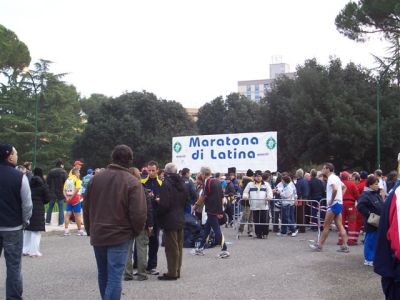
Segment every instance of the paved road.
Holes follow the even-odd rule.
[[[310,232],[294,237],[278,237],[272,234],[266,241],[243,237],[236,241],[236,232],[229,228],[223,228],[226,239],[230,242],[229,249],[231,257],[227,259],[219,259],[214,256],[220,252],[218,248],[205,250],[206,255],[201,257],[190,255],[190,249],[184,249],[183,267],[180,280],[173,282],[160,282],[155,275],[148,280],[142,282],[132,281],[123,283],[123,299],[208,299],[238,299],[242,300],[279,299],[384,299],[380,285],[380,277],[373,273],[372,268],[363,265],[363,245],[351,247],[351,254],[337,253],[335,233],[332,231],[322,253],[314,253],[307,249],[308,240],[317,237]],[[60,236],[61,232],[56,231],[43,234],[41,245],[43,257],[39,258],[23,257],[24,299],[41,300],[86,299],[100,299],[97,284],[97,270],[92,248],[87,237],[79,237],[74,234],[69,237]],[[4,258],[0,258],[0,299],[4,299],[5,265]],[[164,248],[159,249],[159,271],[166,272]]]

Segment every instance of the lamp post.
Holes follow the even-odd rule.
[[[26,67],[25,67],[22,72],[25,74],[28,74],[32,82],[34,88],[35,96],[35,123],[34,142],[34,149],[33,166],[33,170],[36,166],[37,148],[37,144],[38,124],[38,100],[37,87],[31,74],[28,68]]]
[[[380,169],[380,85],[381,81],[384,77],[392,65],[400,60],[400,57],[396,57],[389,65],[388,64],[382,73],[380,75],[377,82],[376,96],[377,116],[377,169]]]

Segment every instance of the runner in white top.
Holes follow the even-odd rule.
[[[343,195],[346,191],[346,187],[341,181],[338,176],[334,175],[334,166],[330,163],[325,163],[322,170],[324,174],[328,177],[327,188],[327,206],[328,204],[327,212],[325,217],[324,226],[320,241],[318,243],[308,246],[313,250],[318,251],[322,251],[322,247],[328,236],[330,231],[330,226],[333,220],[341,236],[343,242],[341,247],[336,251],[348,253],[349,251],[347,244],[347,235],[345,230],[342,224],[342,219]]]

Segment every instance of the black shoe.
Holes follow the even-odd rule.
[[[179,278],[178,277],[174,277],[168,276],[165,272],[162,276],[158,276],[158,280],[171,281],[175,281]]]
[[[133,277],[124,276],[124,281],[129,281],[133,280]]]
[[[262,239],[264,238],[260,235],[257,235],[256,238],[258,239]]]

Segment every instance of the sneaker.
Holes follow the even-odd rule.
[[[159,275],[159,271],[155,269],[150,269],[152,270],[146,270],[146,273],[152,275]]]
[[[78,231],[77,236],[87,236],[87,233],[85,231],[81,230],[82,231]]]
[[[45,225],[51,225],[51,223],[47,223],[46,221]]]
[[[373,267],[373,261],[370,261],[364,260],[364,265]]]
[[[204,254],[203,249],[199,249],[195,248],[197,249],[192,249],[190,253],[193,255],[203,256]]]
[[[284,234],[279,232],[280,233],[275,234],[278,236],[282,237],[286,237],[287,235],[288,234]]]
[[[312,250],[320,252],[322,251],[322,247],[317,244],[311,244],[313,245],[308,245],[308,247]]]
[[[72,234],[68,231],[65,231],[64,234],[64,236],[69,236]]]
[[[143,281],[148,280],[148,276],[146,275],[140,275],[138,276],[133,278],[133,280],[139,281]],[[157,274],[153,274],[151,275],[155,275]]]
[[[297,230],[291,234],[292,237],[296,237],[298,233],[298,230]]]
[[[228,251],[224,250],[225,251],[220,251],[222,252],[218,254],[217,257],[220,258],[227,258],[231,255],[230,254]]]
[[[134,269],[132,275],[134,276],[138,276],[138,270],[136,269]]]
[[[60,227],[63,227],[65,225],[63,224],[60,224],[56,226]],[[47,224],[50,225],[50,223]]]
[[[349,253],[349,249],[350,248],[346,247],[341,246],[337,251],[338,252]]]

